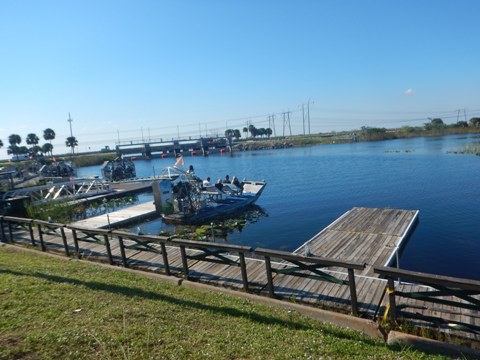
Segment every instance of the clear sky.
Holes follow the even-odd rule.
[[[80,151],[97,150],[106,145],[114,146],[115,142],[141,138],[150,139],[223,134],[226,128],[243,128],[248,122],[258,127],[269,127],[268,116],[274,114],[276,135],[283,133],[282,113],[289,111],[292,133],[303,133],[302,106],[310,100],[310,132],[358,129],[362,126],[396,127],[426,123],[429,117],[442,117],[446,123],[456,122],[460,110],[460,120],[480,115],[480,0],[404,0],[400,1],[284,0],[269,1],[181,0],[70,0],[0,0],[0,137],[4,144],[0,158],[7,158],[8,135],[15,133],[24,138],[32,131],[42,138],[44,128],[52,128],[57,134],[54,151],[65,152],[64,140],[69,134],[68,113],[72,117],[73,134],[78,139]]]

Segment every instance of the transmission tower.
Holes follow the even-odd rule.
[[[290,136],[292,135],[290,119],[290,111],[286,112],[284,112],[282,113],[283,121],[283,136],[285,136],[285,127],[288,126],[290,134]]]
[[[275,122],[275,115],[273,114],[268,116],[268,121],[269,123],[268,127],[273,130],[273,134],[275,138],[276,137]]]

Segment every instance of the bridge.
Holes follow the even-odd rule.
[[[210,137],[212,138],[188,139],[166,141],[160,140],[136,142],[119,142],[116,146],[116,153],[119,155],[123,155],[138,156],[147,159],[157,157],[161,157],[165,158],[170,157],[176,157],[179,155],[187,155],[192,156],[201,155],[205,156],[214,153],[221,153],[231,151],[231,139],[223,137]]]

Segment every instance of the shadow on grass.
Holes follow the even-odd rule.
[[[86,281],[36,272],[32,273],[0,269],[0,274],[39,278],[50,282],[82,286],[95,291],[103,291],[119,295],[140,297],[150,300],[168,302],[175,305],[213,312],[228,316],[247,319],[265,325],[276,325],[289,328],[293,330],[315,330],[312,326],[306,325],[296,321],[280,319],[275,317],[267,316],[256,313],[247,313],[231,307],[217,306],[190,300],[181,299],[171,296],[141,289],[133,287],[122,286],[94,281]],[[346,339],[352,340],[351,336],[340,329],[330,328],[323,328],[322,331],[336,337]],[[363,342],[375,346],[384,346],[371,339],[364,337]]]

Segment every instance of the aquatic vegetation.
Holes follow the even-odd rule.
[[[480,142],[474,142],[470,144],[459,150],[455,151],[450,151],[446,153],[453,154],[471,154],[475,155],[480,156]]]
[[[259,218],[267,215],[263,209],[257,206],[253,206],[242,214],[232,217],[220,218],[209,224],[197,225],[188,225],[176,226],[174,234],[164,231],[161,232],[157,235],[164,236],[170,236],[174,235],[186,239],[200,241],[210,241],[214,239],[221,239],[227,242],[228,238],[228,235],[234,232],[241,232],[243,228],[249,224],[257,222]]]

